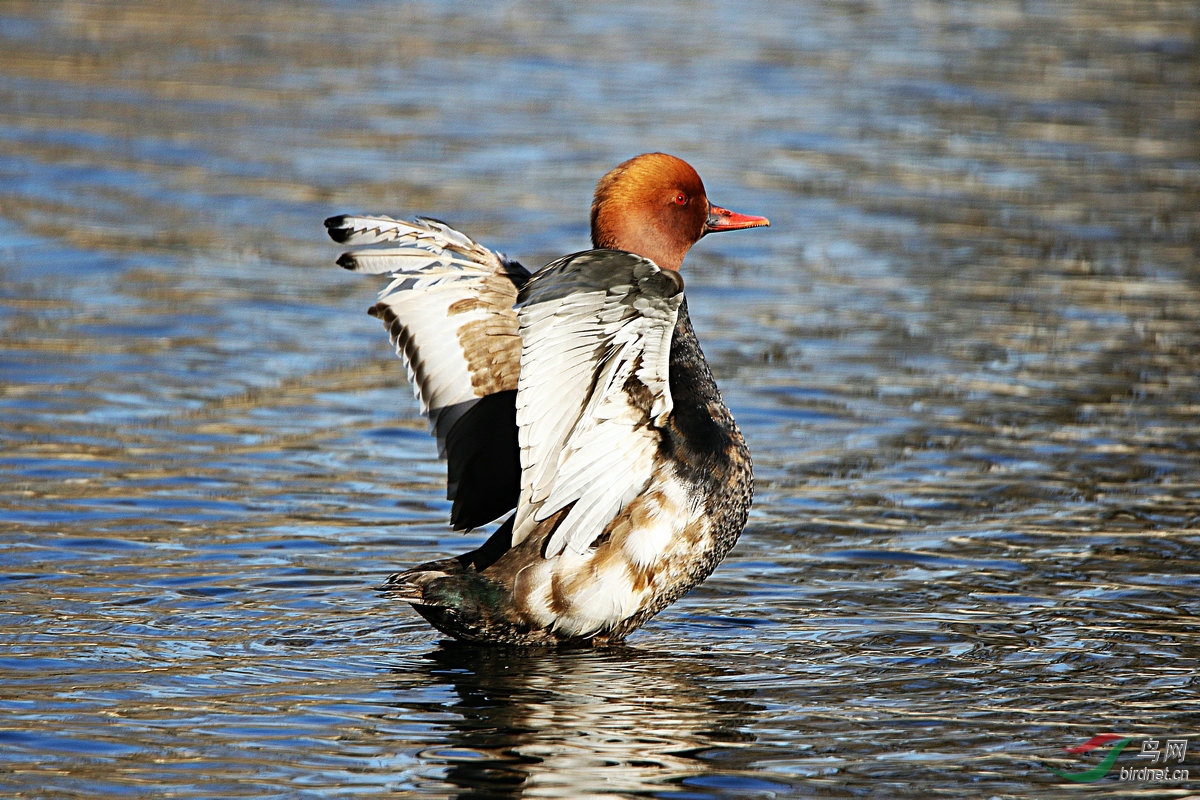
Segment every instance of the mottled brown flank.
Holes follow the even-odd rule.
[[[619,557],[610,544],[607,548],[596,549],[587,569],[576,572],[555,572],[551,580],[550,609],[554,614],[564,614],[572,610],[575,604],[573,598],[586,591],[589,586],[594,583],[598,575],[603,573],[611,561]]]
[[[572,607],[571,594],[578,589],[581,583],[585,585],[589,582],[594,570],[589,570],[583,575],[567,575],[560,573],[555,573],[551,579],[549,606],[551,612],[557,615],[566,614]],[[582,577],[582,582],[578,579]]]
[[[593,549],[593,555],[588,565],[587,569],[572,573],[564,572],[554,572],[551,582],[550,609],[557,614],[567,613],[573,606],[572,597],[586,590],[610,560],[606,556],[612,553],[612,543]]]
[[[635,592],[641,592],[655,584],[660,565],[654,563],[638,565],[624,550],[625,543],[633,533],[654,523],[653,508],[662,509],[666,507],[669,501],[660,490],[651,489],[630,502],[617,517],[611,527],[612,540],[604,561],[619,560],[623,562]]]
[[[535,583],[533,579],[536,570],[527,566],[544,564],[542,549],[554,530],[569,511],[569,507],[557,512],[539,524],[537,529],[530,536],[508,551],[485,572],[495,580],[511,588],[513,605],[518,612],[532,623],[534,617],[531,597],[544,591],[544,585]]]
[[[645,565],[640,567],[632,561],[627,559],[626,569],[630,579],[633,592],[644,592],[657,586],[658,568],[656,564]]]
[[[513,602],[514,606],[519,613],[531,621],[535,618],[531,601],[535,593],[541,592],[541,585],[533,582],[531,570],[519,570],[514,576],[512,584]]]
[[[521,350],[518,319],[512,308],[518,293],[510,279],[492,273],[480,282],[476,296],[459,300],[448,307],[448,315],[453,316],[479,310],[490,312],[485,317],[465,323],[458,328],[457,335],[476,395],[481,396],[517,388]]]
[[[739,448],[731,448],[727,455],[730,463],[729,473],[727,477],[727,484],[732,489],[744,482],[743,476],[751,472],[752,464],[748,449],[745,448],[743,439],[743,446]]]

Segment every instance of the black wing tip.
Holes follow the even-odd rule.
[[[347,252],[342,254],[336,261],[337,265],[347,270],[354,271],[358,265],[356,259],[352,253]]]
[[[348,215],[343,214],[330,217],[324,220],[324,224],[331,239],[339,243],[344,243],[350,238],[353,233],[352,227],[347,225]]]

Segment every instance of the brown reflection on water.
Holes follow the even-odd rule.
[[[730,677],[718,664],[693,658],[677,659],[627,648],[604,651],[564,651],[556,653],[502,649],[485,650],[446,644],[430,653],[423,667],[433,679],[452,687],[457,699],[441,706],[452,732],[446,741],[419,754],[426,765],[445,765],[445,781],[462,790],[459,797],[596,797],[617,793],[638,794],[669,790],[705,773],[704,754],[718,749],[737,750],[750,741],[741,728],[762,706],[718,695],[720,679]],[[405,679],[396,685],[397,694],[406,695],[411,679]]]

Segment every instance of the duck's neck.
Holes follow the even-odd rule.
[[[697,483],[705,483],[714,479],[720,480],[732,460],[737,461],[746,451],[744,440],[721,396],[693,329],[685,299],[680,307],[670,349],[670,388],[673,402],[672,427],[675,463]]]
[[[698,409],[714,401],[724,407],[719,391],[703,353],[691,322],[686,297],[680,306],[670,348],[670,386],[674,403],[677,408],[682,404],[686,407]]]

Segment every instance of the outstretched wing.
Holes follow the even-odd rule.
[[[369,312],[384,321],[398,353],[405,361],[410,381],[437,438],[440,455],[448,461],[448,498],[452,500],[451,524],[462,531],[494,520],[516,505],[520,474],[514,406],[520,368],[521,342],[514,302],[530,274],[524,267],[437,220],[416,217],[412,222],[388,218],[344,215],[325,220],[330,237],[343,244],[375,247],[344,253],[336,263],[353,272],[388,275],[392,279]]]
[[[682,277],[644,258],[623,251],[593,250],[562,258],[537,273],[522,289],[518,305],[523,350],[517,400],[522,470],[520,497],[513,533],[513,545],[527,538],[544,521],[567,508],[543,551],[550,558],[567,548],[582,554],[603,532],[607,524],[650,483],[662,424],[673,407],[668,380],[669,350],[683,291]]]

